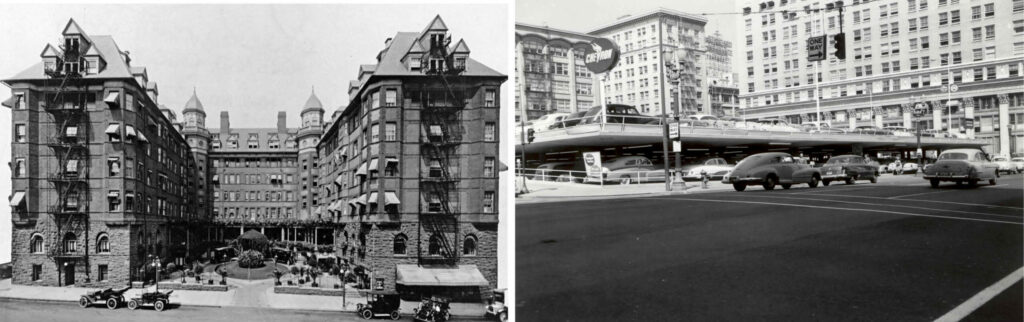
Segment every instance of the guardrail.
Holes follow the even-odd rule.
[[[602,183],[611,184],[635,184],[657,182],[664,182],[665,178],[663,170],[617,170],[602,174],[602,179],[587,176],[587,171],[571,170],[541,169],[519,168],[516,171],[517,176],[532,180],[575,183],[593,183],[598,184]]]

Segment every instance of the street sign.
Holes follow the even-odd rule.
[[[619,49],[614,42],[605,38],[598,38],[591,41],[590,46],[584,47],[584,58],[586,67],[594,74],[599,74],[613,69],[616,65],[619,58]]]
[[[954,84],[952,84],[949,86],[949,90],[954,93],[958,91],[958,85]]]
[[[817,36],[808,38],[807,43],[808,61],[820,61],[825,59],[826,55],[826,36]]]
[[[679,137],[679,128],[678,123],[670,123],[668,126],[669,132],[669,136],[672,140]]]
[[[974,124],[975,120],[974,119],[970,119],[966,118],[965,117],[963,127],[968,129],[972,129],[976,126]]]
[[[914,116],[915,116],[919,117],[924,115],[927,111],[927,106],[924,102],[920,102],[915,104],[913,112]]]

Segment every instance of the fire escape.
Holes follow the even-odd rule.
[[[421,116],[421,154],[428,171],[420,171],[420,190],[428,207],[420,207],[420,234],[426,234],[428,242],[428,256],[419,256],[419,264],[455,265],[460,255],[458,246],[460,203],[458,196],[459,168],[458,150],[462,140],[461,111],[465,105],[465,89],[463,85],[453,89],[447,77],[460,75],[465,67],[464,61],[460,62],[448,51],[449,37],[443,41],[431,41],[430,50],[424,58],[427,75],[436,77],[436,82],[427,81],[421,85],[420,99],[422,103]]]
[[[53,90],[45,95],[44,110],[53,117],[52,133],[45,134],[47,144],[53,151],[58,167],[47,174],[47,179],[52,185],[56,194],[55,204],[50,205],[48,210],[54,226],[50,238],[49,256],[59,265],[63,263],[73,264],[77,261],[83,261],[88,281],[88,218],[89,194],[88,178],[90,161],[88,148],[90,123],[86,109],[88,102],[95,102],[95,94],[83,92],[80,84],[84,62],[81,56],[88,48],[83,48],[76,42],[67,42],[61,49],[63,53],[54,66],[44,71],[49,78],[46,85]],[[85,241],[84,245],[78,245],[78,241]]]

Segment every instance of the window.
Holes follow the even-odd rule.
[[[949,13],[945,12],[939,14],[939,25],[942,26],[947,25],[949,20]]]
[[[483,197],[483,213],[490,213],[494,212],[495,197],[495,193],[492,191],[485,191]]]
[[[77,240],[74,234],[69,232],[64,235],[63,249],[61,250],[65,253],[73,253],[77,251]]]
[[[441,237],[435,235],[431,235],[428,245],[428,255],[437,256],[442,255],[440,254],[441,242]]]
[[[117,211],[119,210],[120,198],[119,191],[117,190],[110,190],[108,193],[108,211]]]
[[[985,36],[986,40],[993,40],[995,37],[995,30],[994,25],[987,25],[989,26],[985,26]]]
[[[98,272],[97,279],[102,282],[107,280],[108,272],[108,265],[104,264],[100,265],[98,265]]]
[[[380,137],[379,132],[380,134],[380,129],[379,124],[372,124],[370,128],[370,142],[378,142]]]
[[[463,243],[463,255],[468,256],[475,256],[477,249],[477,239],[471,235],[466,237]]]
[[[393,255],[406,255],[407,251],[407,238],[404,234],[400,234],[395,236],[393,244]]]
[[[44,252],[44,243],[43,238],[39,233],[33,234],[30,240],[30,252],[32,253],[39,254]]]
[[[15,160],[14,169],[14,177],[21,178],[27,177],[26,176],[26,169],[25,160],[24,158],[20,158]]]
[[[487,107],[496,107],[496,91],[493,89],[485,89],[484,106]]]
[[[97,241],[97,245],[96,252],[99,253],[109,253],[110,251],[109,238],[107,234],[103,233],[99,237]]]
[[[492,157],[486,157],[484,160],[483,172],[483,176],[486,177],[494,177],[495,175],[494,167],[495,163],[495,159]]]
[[[24,124],[16,124],[15,127],[15,142],[19,143],[23,143],[26,142],[27,134],[26,129],[26,125]]]
[[[429,171],[428,176],[436,178],[441,176],[441,166],[440,159],[434,159],[430,160],[429,165]]]
[[[397,139],[397,124],[394,122],[387,122],[389,123],[385,123],[385,140],[388,141],[396,141]]]
[[[493,122],[486,122],[484,125],[484,140],[487,141],[491,142],[495,141],[495,123]]]
[[[115,177],[120,175],[121,173],[121,165],[120,158],[118,157],[112,157],[108,159],[108,164],[109,174],[107,174],[111,177]]]
[[[33,281],[37,281],[41,280],[41,277],[42,265],[38,264],[33,264],[32,267],[32,274],[31,278]]]
[[[13,109],[18,110],[22,110],[27,108],[24,94],[16,94],[15,97]]]
[[[994,15],[994,3],[984,4],[985,10],[985,17],[993,17]],[[1015,2],[1014,7],[1014,12],[1018,12],[1018,6]]]
[[[387,89],[385,92],[385,106],[397,106],[397,90],[395,89]]]

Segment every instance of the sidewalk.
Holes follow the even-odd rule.
[[[515,203],[535,203],[614,198],[621,198],[663,195],[672,195],[688,193],[699,193],[732,190],[732,186],[724,184],[716,180],[709,181],[709,189],[701,189],[701,182],[686,182],[686,188],[685,192],[680,189],[682,185],[674,185],[672,191],[666,191],[664,182],[645,183],[624,185],[620,185],[616,183],[606,183],[602,186],[594,183],[580,183],[545,181],[527,179],[526,184],[531,192],[517,196]]]

